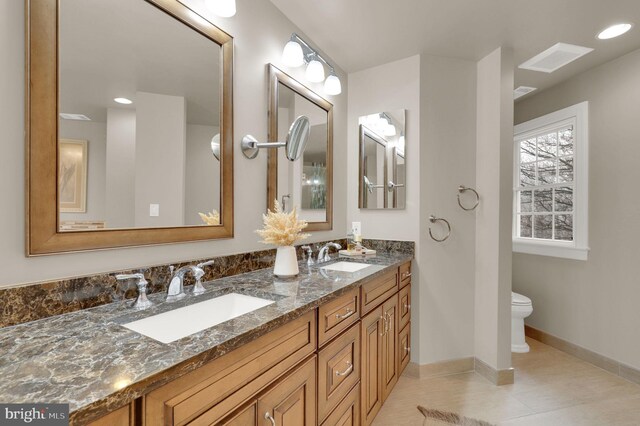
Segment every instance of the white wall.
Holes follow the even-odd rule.
[[[185,225],[203,225],[202,221],[198,214],[210,212],[215,209],[220,213],[220,163],[212,154],[210,143],[213,136],[219,132],[219,127],[189,124],[187,126],[185,200]]]
[[[185,194],[186,134],[186,101],[185,97],[164,95],[154,93],[136,92],[136,132],[135,155],[136,160],[135,171],[135,227],[161,227],[182,226],[184,222]],[[159,206],[159,216],[151,216],[150,210],[151,203]]]
[[[343,232],[349,231],[352,220],[362,222],[362,233],[364,238],[406,240],[415,241],[419,225],[420,187],[420,56],[414,56],[409,58],[349,74],[348,131],[349,148],[348,153],[348,174],[347,178],[348,198],[348,227]],[[407,167],[407,207],[403,210],[367,210],[358,208],[359,138],[358,118],[362,116],[392,110],[406,109],[406,139]]]
[[[478,62],[477,95],[476,188],[482,198],[476,212],[475,315],[475,356],[496,370],[511,368],[511,246],[513,130],[513,65],[510,53],[507,49],[499,48]]]
[[[108,108],[107,113],[106,182],[106,228],[128,228],[133,226],[135,219],[135,180],[136,114],[135,109]]]
[[[420,221],[420,233],[414,237],[420,241],[420,280],[418,313],[420,328],[420,365],[447,360],[474,356],[474,289],[475,243],[475,213],[462,211],[456,202],[457,188],[460,184],[475,187],[476,151],[476,62],[424,55],[421,61],[421,99],[420,200],[421,204]],[[429,214],[448,219],[452,226],[451,237],[444,243],[436,243],[428,236]],[[442,236],[443,227],[434,226],[433,233]]]
[[[640,280],[638,272],[638,241],[640,234],[640,200],[637,187],[640,180],[640,146],[638,139],[640,132],[640,49],[575,77],[561,84],[518,102],[515,107],[516,123],[520,123],[583,101],[589,101],[590,152],[589,167],[589,245],[591,249],[587,262],[522,254],[513,254],[513,289],[532,298],[534,310],[527,323],[546,332],[636,368],[640,368],[640,340],[638,330],[640,323]]]
[[[303,33],[270,2],[262,0],[244,0],[237,3],[237,15],[231,19],[213,18],[210,19],[234,37],[234,136],[235,238],[223,241],[214,241],[69,254],[30,258],[25,257],[24,198],[24,3],[19,1],[0,1],[0,61],[2,68],[0,75],[0,126],[3,130],[3,153],[0,170],[0,193],[4,195],[0,212],[0,258],[4,267],[0,282],[2,286],[109,271],[126,268],[242,252],[264,248],[253,231],[261,226],[261,215],[266,207],[266,152],[261,152],[257,159],[249,160],[243,157],[238,145],[242,136],[249,133],[264,141],[267,135],[267,90],[266,65],[271,62],[304,82],[304,69],[289,69],[281,64],[281,50],[293,31]],[[346,228],[346,187],[339,182],[346,182],[346,105],[348,94],[347,80],[343,71],[334,64],[343,84],[343,94],[328,98],[334,105],[334,231],[314,233],[309,242],[344,237]],[[311,88],[322,94],[322,84],[310,84]],[[200,0],[193,6],[204,8]]]
[[[101,221],[105,220],[106,213],[105,202],[105,193],[106,145],[106,124],[92,121],[83,121],[61,120],[59,130],[60,138],[87,140],[87,194],[86,205],[87,209],[85,213],[60,213],[60,219],[66,221]]]

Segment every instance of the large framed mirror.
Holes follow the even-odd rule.
[[[404,209],[406,204],[405,120],[405,109],[396,111],[376,113],[365,116],[359,118],[359,209]]]
[[[233,118],[232,85],[233,41],[231,36],[198,15],[177,0],[28,0],[27,117],[27,255],[226,238],[233,237]]]
[[[311,231],[332,230],[333,219],[333,105],[329,102],[287,74],[270,64],[268,68],[269,80],[269,141],[284,141],[291,125],[295,118],[301,115],[308,116],[311,126],[310,137],[302,157],[295,161],[288,161],[285,151],[272,148],[268,150],[268,171],[267,204],[269,209],[273,209],[275,200],[278,200],[285,210],[289,211],[295,206],[301,219],[306,220],[309,224],[306,230]]]

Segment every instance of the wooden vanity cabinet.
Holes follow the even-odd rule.
[[[379,276],[286,324],[150,392],[142,398],[136,411],[133,403],[94,421],[93,426],[130,426],[136,424],[147,426],[190,425],[261,426],[319,425],[326,426],[351,426],[371,424],[410,359],[410,308],[411,276],[409,262]]]

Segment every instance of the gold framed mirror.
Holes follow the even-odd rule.
[[[295,161],[288,161],[284,150],[268,148],[267,207],[272,210],[276,199],[288,211],[295,206],[300,218],[309,222],[306,231],[318,231],[331,230],[333,223],[333,105],[322,97],[270,63],[268,67],[269,83],[269,114],[268,137],[270,142],[281,141],[285,139],[290,125],[298,116],[303,115],[309,117],[311,128],[309,141],[301,158]]]
[[[27,11],[26,158],[27,189],[26,210],[28,256],[109,248],[173,243],[233,237],[233,105],[232,90],[233,38],[176,0],[26,0]]]

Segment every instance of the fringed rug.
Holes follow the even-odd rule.
[[[418,409],[425,417],[425,425],[436,424],[467,426],[495,426],[490,423],[483,421],[470,418],[455,413],[432,409],[428,409],[418,405]]]

